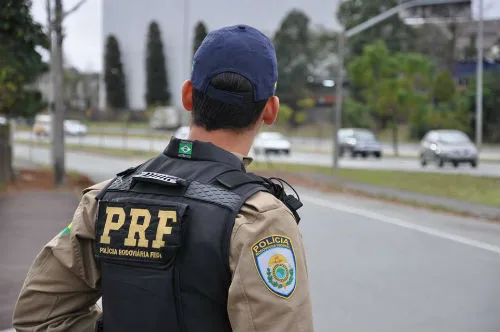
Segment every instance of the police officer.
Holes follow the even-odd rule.
[[[271,125],[277,117],[280,101],[275,95],[277,76],[276,54],[271,41],[259,31],[245,24],[223,28],[209,33],[195,55],[191,79],[182,85],[183,107],[193,115],[189,140],[172,138],[163,153],[137,166],[119,173],[114,179],[97,184],[85,190],[71,223],[42,249],[31,267],[16,303],[13,324],[17,331],[145,331],[313,331],[312,316],[305,252],[298,227],[299,217],[296,211],[301,205],[299,199],[287,194],[279,183],[247,172],[245,167],[252,161],[247,156],[254,138],[262,124]],[[102,296],[102,310],[95,304]]]

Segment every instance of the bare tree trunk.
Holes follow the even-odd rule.
[[[0,126],[0,184],[3,184],[7,182],[7,170],[6,172],[7,166],[7,138],[5,134],[6,129],[2,126]]]
[[[63,15],[62,0],[55,0],[55,17],[53,29],[55,33],[55,38],[53,38],[51,60],[52,68],[55,109],[53,114],[52,129],[52,159],[53,165],[55,186],[59,187],[64,184],[65,174],[65,156],[64,133],[64,100],[63,95],[64,91],[62,53],[62,45],[63,41],[62,30],[62,23]]]
[[[0,184],[8,183],[12,180],[14,172],[13,173],[12,158],[12,144],[10,138],[10,127],[8,123],[6,126],[0,126]]]
[[[14,129],[11,124],[10,122],[7,126],[7,160],[8,158],[7,165],[7,177],[8,181],[12,181],[14,178],[15,172],[14,174],[13,160],[14,162],[13,153],[13,133]]]
[[[396,157],[399,156],[398,143],[398,122],[395,120],[394,119],[392,131],[393,148],[393,152]]]

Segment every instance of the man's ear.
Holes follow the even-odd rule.
[[[269,98],[264,108],[262,118],[263,122],[268,125],[272,125],[276,120],[279,110],[279,98],[276,96],[272,96],[274,97]]]
[[[192,111],[193,107],[193,100],[192,96],[193,86],[191,81],[190,80],[186,80],[183,84],[182,89],[182,102],[184,107],[186,111]]]

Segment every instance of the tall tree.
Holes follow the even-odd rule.
[[[447,103],[453,101],[456,94],[456,86],[452,76],[448,71],[444,71],[439,73],[436,77],[434,84],[433,95],[433,99],[436,104],[441,103]]]
[[[104,65],[104,77],[106,89],[106,95],[107,105],[114,110],[122,110],[127,107],[126,86],[125,77],[121,60],[121,54],[118,41],[114,35],[109,35],[107,38]]]
[[[412,53],[397,53],[392,55],[382,40],[378,42],[365,46],[363,54],[352,61],[349,66],[349,75],[351,84],[358,90],[357,101],[367,105],[379,121],[379,130],[389,125],[393,128],[393,140],[394,152],[398,154],[397,129],[399,124],[407,119],[412,112],[428,102],[428,91],[432,76],[433,66],[427,58],[421,55]]]
[[[147,41],[146,68],[146,94],[145,96],[147,107],[169,104],[171,96],[169,91],[163,46],[160,29],[158,24],[156,21],[152,21],[149,26]]]
[[[296,10],[292,10],[283,20],[274,37],[274,43],[278,60],[278,73],[279,81],[277,85],[277,89],[283,101],[289,105],[294,112],[290,119],[292,125],[297,125],[296,117],[295,113],[299,111],[298,105],[298,101],[306,97],[308,93],[307,84],[307,78],[310,72],[309,66],[311,62],[310,42],[309,19],[303,12]]]
[[[31,6],[31,1],[27,0],[4,0],[0,8],[0,113],[13,116],[18,115],[12,107],[24,94],[24,86],[32,82],[43,72],[47,70],[47,66],[43,62],[40,54],[36,51],[36,47],[41,46],[48,49],[48,37],[44,34],[42,25],[35,22],[30,12]]]
[[[31,14],[31,0],[3,0],[0,6],[0,113],[9,116],[19,116],[28,115],[26,107],[33,107],[38,111],[37,98],[31,101],[32,93],[25,89],[26,85],[34,81],[46,68],[39,53],[36,51],[36,47],[41,46],[48,49],[48,38],[44,33],[41,25],[35,22]],[[4,171],[0,175],[0,182],[7,181],[13,176],[12,167],[12,143],[10,139],[9,126],[0,129],[5,132],[1,135],[6,142],[1,142],[4,147],[1,152],[1,161],[4,165]]]
[[[208,33],[207,29],[205,25],[202,21],[199,21],[196,26],[195,28],[193,44],[193,56],[207,35]]]
[[[349,40],[349,47],[352,57],[358,56],[362,54],[364,45],[370,44],[375,40],[383,40],[390,52],[403,51],[407,50],[414,34],[413,29],[404,23],[398,15],[396,15],[374,26]],[[396,5],[405,2],[405,0],[345,0],[340,5],[337,12],[337,19],[346,30],[356,26]]]
[[[497,73],[491,72],[490,73],[486,72],[484,78],[484,88],[483,95],[484,99],[483,106],[483,133],[485,142],[496,143],[500,143],[500,77]],[[476,111],[475,107],[476,89],[476,82],[474,79],[472,83],[467,89],[466,94],[469,100],[470,109],[469,110],[470,126],[470,132],[475,133],[475,119]]]

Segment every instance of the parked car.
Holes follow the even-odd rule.
[[[178,129],[181,124],[181,120],[180,111],[174,107],[170,106],[164,107],[158,107],[154,112],[151,117],[150,122],[150,128],[157,130],[169,130]]]
[[[278,154],[282,153],[286,155],[289,155],[291,151],[291,143],[287,137],[280,133],[276,132],[260,132],[256,137],[253,144],[252,149],[255,154],[267,154],[274,153]]]
[[[73,136],[84,136],[87,134],[88,130],[87,126],[79,121],[77,120],[65,120],[64,123],[64,128],[65,134]]]
[[[451,163],[454,167],[458,167],[460,163],[469,163],[473,168],[477,167],[478,161],[478,151],[476,147],[466,134],[458,130],[432,130],[427,133],[421,141],[420,156],[420,162],[423,167],[432,162],[436,163],[439,167],[443,167],[445,163]]]
[[[180,126],[182,127],[178,128],[174,134],[174,138],[175,137],[179,139],[188,139],[190,131],[190,127],[188,126]]]
[[[349,153],[352,157],[356,157],[359,155],[365,158],[371,155],[375,156],[377,158],[381,158],[382,154],[382,146],[373,133],[373,132],[367,129],[355,128],[343,128],[338,131],[339,149],[339,154],[341,158],[345,153]]]
[[[48,137],[51,135],[52,127],[52,116],[48,114],[40,114],[35,117],[35,121],[33,127],[33,132],[36,136],[41,137]],[[76,120],[64,120],[63,124],[64,128],[64,132],[66,135],[77,136],[83,136],[87,134],[88,130],[87,126],[80,121]]]
[[[38,137],[44,136],[46,137],[50,136],[51,130],[51,115],[45,114],[40,114],[35,117],[35,119],[34,124],[32,129],[34,134]]]

